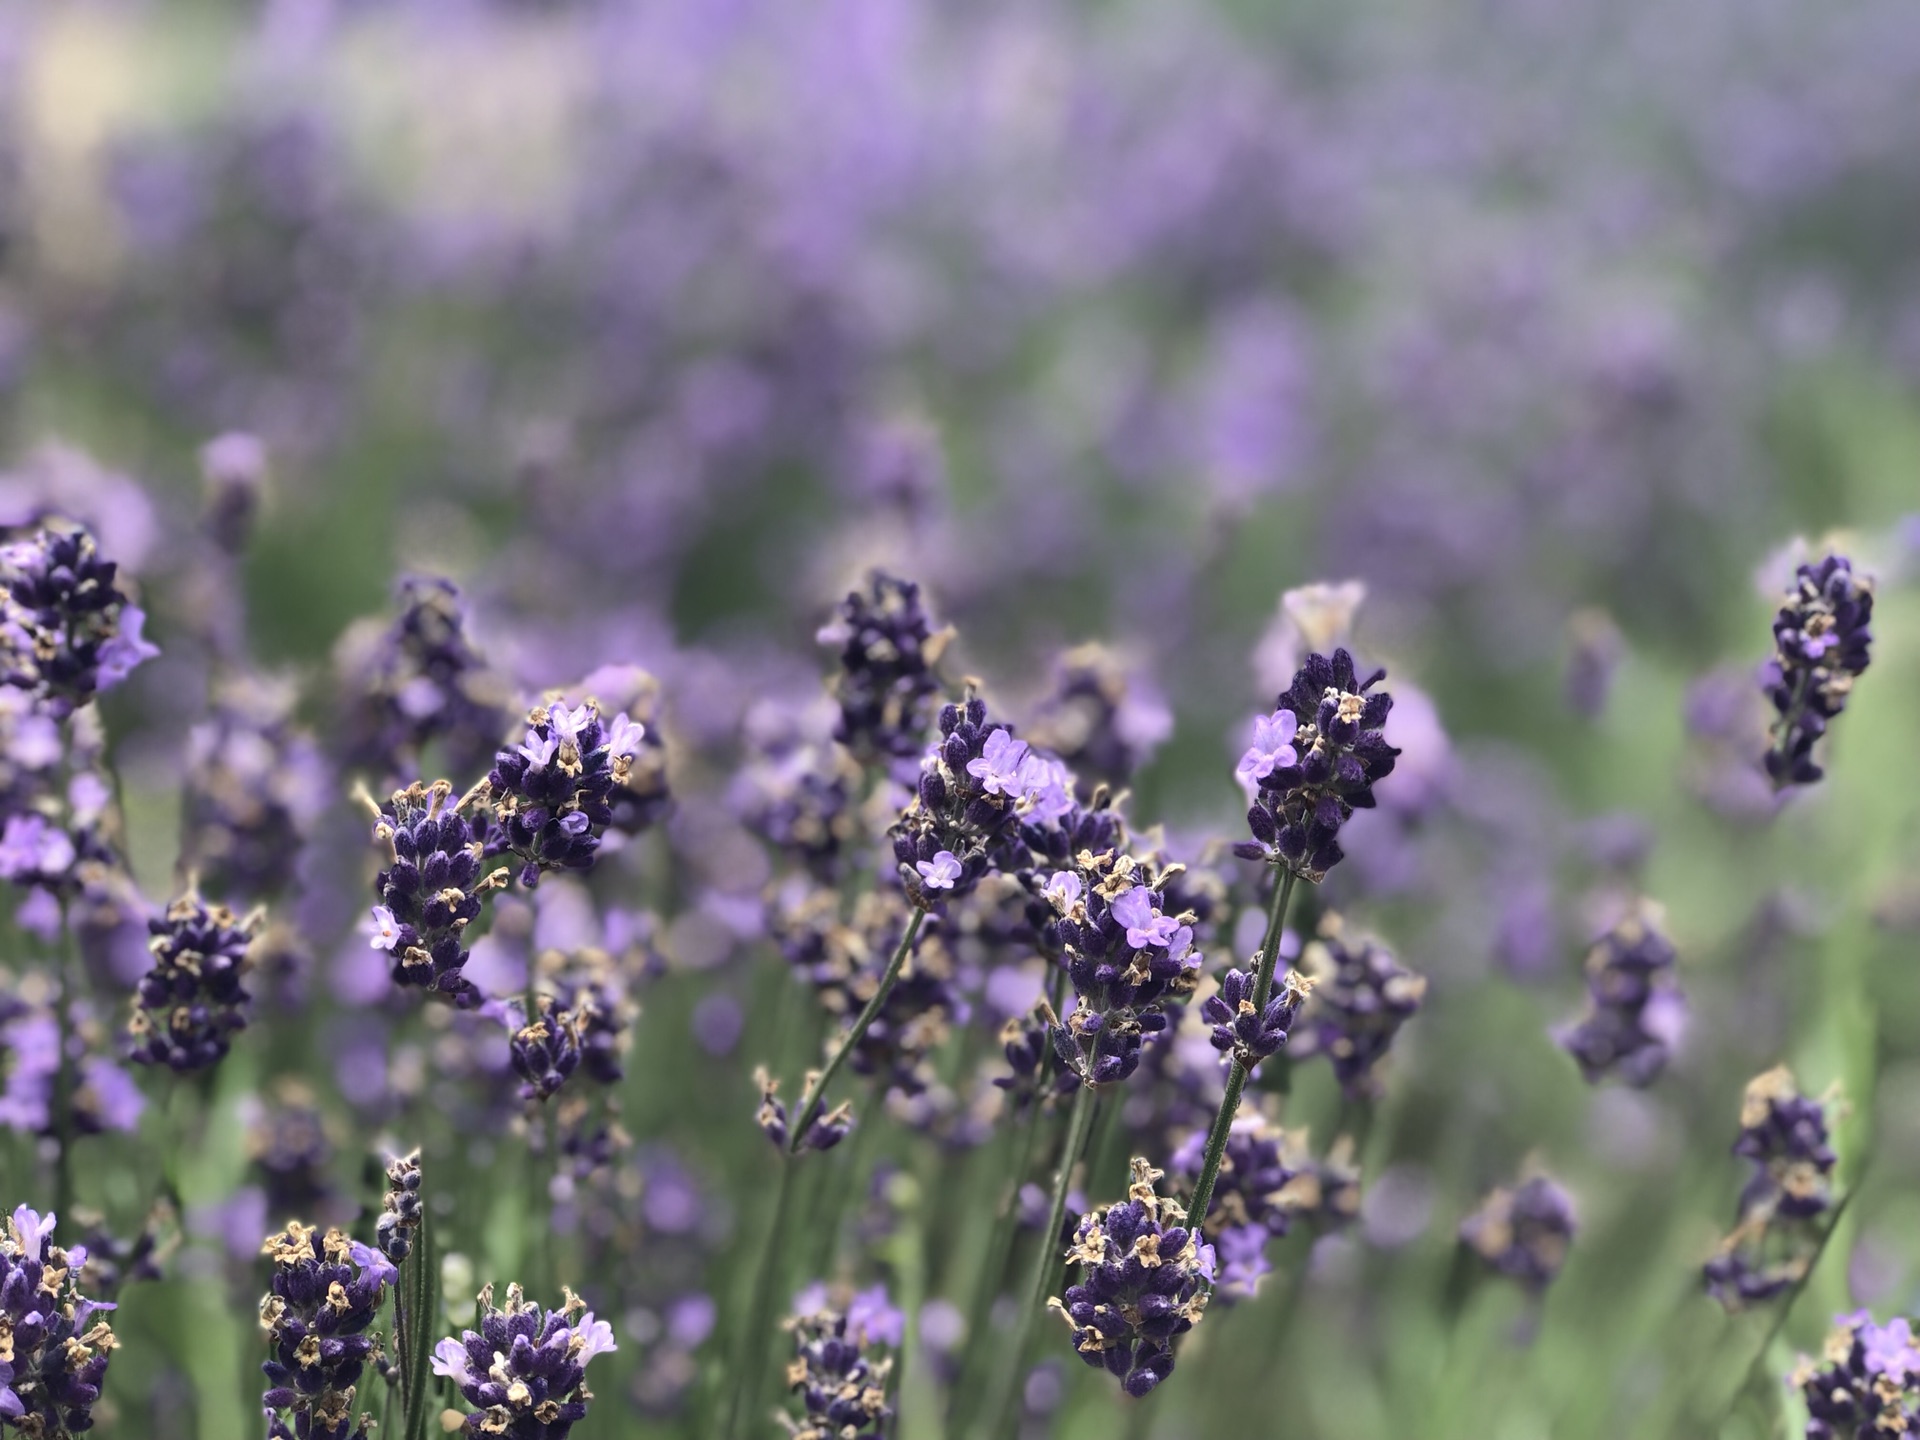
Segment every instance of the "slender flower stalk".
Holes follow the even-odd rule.
[[[790,1131],[787,1147],[789,1155],[798,1153],[824,1101],[828,1086],[880,1014],[902,971],[917,939],[926,914],[925,909],[915,908],[873,994],[849,1030],[844,1034],[824,1067],[807,1085]]]
[[[1230,1065],[1225,1092],[1211,1126],[1189,1213],[1204,1223],[1236,1113],[1250,1070],[1237,1054]],[[1251,1002],[1255,1014],[1265,1011],[1271,992],[1287,913],[1298,877],[1291,867],[1283,870],[1269,909],[1268,925],[1262,944]]]
[[[1030,1287],[1016,1318],[1013,1338],[992,1402],[984,1412],[989,1427],[975,1432],[984,1440],[1013,1433],[1013,1408],[1020,1389],[1020,1381],[1035,1317],[1041,1311],[1063,1258],[1060,1241],[1072,1175],[1091,1136],[1098,1108],[1097,1087],[1083,1084],[1076,1092],[1069,1119],[1066,1141],[1055,1177],[1046,1224],[1042,1229]]]
[[[776,1280],[782,1265],[793,1206],[795,1161],[783,1150],[779,1162],[779,1177],[766,1241],[763,1246],[746,1315],[747,1324],[740,1329],[734,1357],[733,1378],[723,1434],[733,1440],[740,1436],[745,1418],[757,1406],[765,1367],[755,1348],[772,1329],[772,1309]]]

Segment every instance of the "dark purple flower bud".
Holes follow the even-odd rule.
[[[13,1211],[0,1235],[0,1333],[7,1341],[0,1362],[0,1424],[17,1434],[59,1440],[91,1429],[113,1349],[119,1344],[105,1315],[117,1307],[82,1297],[77,1287],[88,1257],[84,1248],[64,1249],[52,1241],[56,1217],[21,1205]]]
[[[0,547],[0,681],[27,691],[55,718],[62,717],[124,680],[139,664],[159,653],[142,635],[146,615],[116,585],[117,564],[101,558],[93,535],[84,528],[40,526]]]
[[[509,1440],[565,1440],[572,1428],[586,1417],[593,1396],[584,1379],[587,1366],[595,1357],[618,1349],[609,1323],[596,1317],[575,1294],[563,1287],[565,1304],[549,1311],[525,1299],[521,1286],[510,1284],[504,1310],[493,1306],[491,1285],[481,1292],[479,1329],[439,1341],[430,1360],[433,1374],[449,1381],[472,1411],[464,1417],[464,1432]]]
[[[1487,1196],[1478,1209],[1460,1224],[1459,1239],[1497,1271],[1519,1280],[1531,1290],[1542,1290],[1556,1277],[1564,1263],[1577,1227],[1572,1199],[1564,1189],[1546,1176],[1535,1176],[1513,1189],[1497,1188]]]
[[[1800,1093],[1792,1072],[1782,1065],[1755,1077],[1746,1088],[1734,1153],[1750,1161],[1752,1172],[1739,1200],[1737,1223],[1702,1272],[1707,1291],[1730,1312],[1768,1300],[1800,1281],[1821,1245],[1833,1202],[1832,1179],[1836,1158],[1830,1143],[1826,1106]]]
[[[1664,1070],[1685,1029],[1686,1003],[1674,976],[1675,950],[1661,930],[1659,908],[1644,901],[1592,946],[1586,961],[1588,1004],[1581,1021],[1557,1033],[1558,1042],[1575,1058],[1589,1084],[1615,1075],[1636,1088],[1648,1085]]]
[[[268,1382],[265,1398],[270,1437],[328,1436],[330,1440],[365,1440],[373,1423],[370,1415],[353,1415],[357,1383],[376,1350],[375,1337],[367,1333],[398,1271],[379,1250],[351,1240],[336,1228],[324,1232],[292,1220],[283,1231],[267,1239],[261,1250],[274,1262],[271,1286],[259,1309],[270,1357],[262,1366]]]
[[[375,888],[382,902],[373,908],[371,947],[388,952],[395,985],[420,987],[465,1009],[477,1007],[483,998],[462,972],[470,954],[463,936],[481,912],[485,897],[506,880],[502,871],[483,871],[487,822],[469,823],[460,806],[451,804],[452,786],[443,780],[430,787],[418,783],[398,792],[378,808],[373,837],[390,848],[392,863],[378,874]],[[428,878],[445,881],[436,886]]]
[[[1850,1440],[1854,1437],[1905,1436],[1920,1433],[1920,1347],[1916,1347],[1909,1320],[1900,1318],[1879,1326],[1865,1310],[1835,1318],[1835,1329],[1826,1342],[1820,1362],[1803,1358],[1789,1379],[1800,1391],[1808,1412],[1807,1440]]]
[[[410,1154],[390,1160],[386,1171],[387,1183],[381,1213],[376,1222],[376,1246],[397,1267],[410,1255],[415,1233],[422,1217],[421,1174],[419,1151]]]
[[[1337,1079],[1348,1094],[1369,1094],[1379,1087],[1375,1073],[1402,1025],[1418,1011],[1424,1001],[1427,979],[1401,966],[1392,953],[1376,940],[1349,930],[1338,913],[1324,912],[1314,940],[1304,950],[1301,963],[1314,983],[1301,1021],[1289,1042],[1289,1051],[1302,1057],[1325,1054]]]
[[[153,965],[139,983],[129,1026],[130,1058],[144,1064],[165,1064],[177,1072],[211,1067],[226,1055],[233,1035],[246,1026],[251,996],[242,983],[251,965],[249,951],[261,917],[240,921],[225,906],[209,906],[193,893],[172,902],[163,917],[149,921]]]
[[[840,669],[831,686],[841,712],[833,736],[865,766],[914,755],[924,743],[929,708],[940,687],[936,667],[953,632],[933,629],[916,584],[874,570],[864,591],[851,591],[816,638],[837,650]]]
[[[1832,720],[1844,710],[1856,680],[1869,667],[1874,586],[1872,577],[1855,573],[1849,558],[1830,554],[1818,562],[1799,566],[1794,584],[1773,623],[1775,654],[1761,668],[1761,687],[1776,712],[1771,743],[1763,762],[1776,790],[1818,782],[1824,772],[1812,757],[1814,748]]]
[[[882,1317],[822,1308],[788,1318],[784,1325],[793,1335],[797,1356],[787,1371],[789,1387],[801,1406],[800,1421],[787,1420],[795,1435],[833,1436],[837,1440],[876,1440],[885,1433],[892,1414],[886,1394],[892,1361],[875,1354],[889,1337],[897,1344],[900,1331],[887,1325]]]

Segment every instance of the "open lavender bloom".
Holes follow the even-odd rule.
[[[6,588],[0,609],[0,680],[33,693],[54,717],[62,717],[123,680],[141,663],[159,653],[142,635],[146,615],[115,584],[117,564],[100,556],[94,536],[83,527],[57,528],[43,525],[26,537],[0,547],[0,581]]]
[[[1790,1376],[1790,1383],[1800,1391],[1808,1413],[1807,1440],[1858,1440],[1862,1437],[1910,1437],[1920,1433],[1920,1348],[1916,1347],[1909,1320],[1897,1317],[1884,1326],[1876,1324],[1867,1310],[1835,1317],[1835,1329],[1827,1338],[1821,1363],[1803,1357]]]
[[[1054,872],[1041,891],[1052,913],[1041,927],[1040,948],[1064,963],[1075,992],[1075,1006],[1053,1030],[1054,1050],[1067,1071],[1085,1084],[1100,1085],[1124,1080],[1138,1067],[1145,1037],[1163,1032],[1169,1025],[1168,1007],[1185,999],[1198,984],[1203,961],[1193,948],[1191,916],[1183,912],[1169,914],[1161,908],[1163,875],[1155,875],[1130,856],[1111,849],[1097,854],[1083,853],[1075,868]]]
[[[936,666],[951,637],[951,630],[935,630],[921,600],[919,585],[876,570],[870,574],[865,591],[851,591],[837,608],[833,620],[817,633],[819,642],[837,648],[840,668],[831,688],[841,711],[833,734],[862,764],[873,765],[912,756],[923,746],[929,708],[940,687]]]
[[[502,1437],[506,1440],[565,1440],[574,1424],[584,1418],[593,1397],[585,1382],[585,1369],[595,1357],[617,1349],[610,1324],[596,1318],[571,1291],[565,1291],[565,1304],[551,1311],[526,1300],[520,1285],[509,1285],[505,1309],[493,1306],[491,1285],[481,1293],[480,1329],[441,1340],[433,1351],[432,1373],[450,1380],[473,1411],[465,1416],[461,1431],[472,1436]]]
[[[1253,1297],[1259,1281],[1272,1268],[1264,1255],[1267,1241],[1288,1234],[1299,1207],[1291,1186],[1297,1174],[1289,1165],[1287,1136],[1255,1110],[1247,1109],[1234,1119],[1201,1231],[1219,1255],[1219,1293],[1228,1299]],[[1201,1171],[1207,1135],[1204,1125],[1190,1132],[1175,1151],[1169,1169],[1191,1187]]]
[[[1174,1369],[1174,1340],[1194,1327],[1206,1307],[1214,1279],[1214,1248],[1198,1241],[1180,1205],[1157,1194],[1155,1186],[1163,1173],[1135,1156],[1127,1200],[1092,1211],[1080,1219],[1067,1260],[1082,1267],[1080,1283],[1067,1287],[1063,1298],[1049,1299],[1049,1308],[1062,1314],[1071,1329],[1076,1350],[1089,1365],[1104,1368],[1120,1379],[1124,1392],[1137,1399],[1152,1391]]]
[[[624,782],[645,730],[623,713],[604,723],[592,698],[570,709],[561,697],[530,710],[524,742],[499,749],[486,784],[495,827],[486,842],[487,855],[510,853],[522,862],[518,877],[522,886],[533,887],[548,870],[590,870],[612,815],[611,797]]]
[[[1685,1028],[1686,1002],[1674,977],[1675,949],[1660,929],[1659,908],[1643,902],[1596,942],[1586,958],[1588,1007],[1579,1022],[1558,1032],[1556,1039],[1575,1059],[1589,1084],[1615,1075],[1634,1088],[1647,1086],[1663,1071]]]
[[[388,627],[370,619],[347,631],[335,656],[343,694],[348,697],[344,749],[348,763],[371,770],[375,784],[417,779],[422,753],[430,744],[441,747],[441,761],[451,773],[470,774],[480,767],[498,744],[510,721],[505,685],[490,670],[466,634],[466,611],[458,589],[450,580],[409,575],[399,583],[399,612]]]
[[[165,1064],[177,1072],[206,1068],[218,1063],[228,1052],[232,1035],[245,1028],[250,995],[242,984],[250,967],[250,947],[259,927],[259,916],[240,921],[226,906],[209,906],[195,893],[173,900],[163,916],[149,921],[153,966],[140,981],[128,1030],[131,1041],[130,1058],[145,1064]]]
[[[0,1234],[0,1425],[31,1440],[66,1440],[91,1429],[111,1355],[118,1343],[109,1322],[99,1317],[116,1306],[83,1298],[76,1287],[89,1255],[83,1246],[65,1249],[51,1242],[56,1218],[19,1205]]]
[[[1832,719],[1844,710],[1856,680],[1869,666],[1874,585],[1872,577],[1855,573],[1848,557],[1830,554],[1818,562],[1799,566],[1795,581],[1773,624],[1775,655],[1760,668],[1761,686],[1776,713],[1771,742],[1763,764],[1776,789],[1815,783],[1825,774],[1811,753]]]
[[[802,1408],[800,1417],[781,1416],[792,1440],[876,1440],[884,1434],[893,1410],[887,1405],[886,1389],[892,1365],[891,1357],[874,1354],[884,1338],[872,1322],[876,1316],[859,1314],[855,1306],[845,1312],[808,1306],[808,1311],[789,1318],[785,1325],[793,1335],[797,1354],[786,1370],[787,1389],[797,1392]]]
[[[357,1381],[379,1343],[368,1331],[397,1272],[381,1252],[352,1241],[336,1228],[323,1233],[296,1220],[266,1240],[261,1250],[275,1262],[271,1286],[260,1307],[260,1324],[267,1334],[270,1358],[261,1366],[270,1384],[264,1395],[269,1440],[364,1440],[372,1426],[371,1415],[353,1416]]]
[[[503,872],[483,873],[483,833],[450,803],[452,788],[441,780],[430,787],[417,783],[397,792],[379,808],[373,838],[389,847],[392,864],[380,871],[375,884],[382,903],[372,908],[372,947],[389,953],[395,985],[421,987],[466,1009],[480,1005],[483,996],[462,973],[469,956],[463,933],[481,911],[484,895],[506,881]]]
[[[1371,1094],[1379,1088],[1376,1071],[1402,1025],[1416,1013],[1424,1001],[1427,979],[1401,966],[1390,951],[1374,939],[1351,931],[1337,913],[1325,912],[1313,941],[1306,947],[1301,960],[1314,982],[1303,1020],[1290,1044],[1290,1052],[1305,1056],[1325,1053],[1341,1086],[1350,1095]]]
[[[1483,1258],[1494,1270],[1517,1279],[1533,1291],[1543,1290],[1560,1273],[1576,1230],[1576,1217],[1571,1196],[1551,1178],[1536,1175],[1512,1189],[1496,1188],[1459,1227],[1459,1239]]]
[[[1752,1162],[1752,1173],[1740,1196],[1737,1223],[1702,1270],[1706,1291],[1730,1311],[1770,1300],[1803,1277],[1820,1244],[1824,1224],[1833,1203],[1831,1183],[1836,1157],[1831,1147],[1826,1106],[1800,1093],[1792,1072],[1782,1065],[1755,1077],[1746,1088],[1734,1153]]]
[[[1008,844],[1018,821],[1031,811],[1031,802],[1058,788],[1058,780],[1043,757],[1037,756],[1006,727],[991,725],[984,700],[974,699],[942,707],[938,722],[940,738],[924,756],[915,796],[890,831],[901,880],[913,902],[923,909],[967,895],[985,875],[1009,862]]]
[[[1236,775],[1253,795],[1247,819],[1255,840],[1235,845],[1236,854],[1287,866],[1303,879],[1318,883],[1343,856],[1337,835],[1354,810],[1374,807],[1373,785],[1392,772],[1399,750],[1387,743],[1383,728],[1393,700],[1386,691],[1373,689],[1385,676],[1384,668],[1359,681],[1350,653],[1342,647],[1330,659],[1316,652],[1308,657],[1270,715],[1257,718],[1253,743],[1236,767]]]

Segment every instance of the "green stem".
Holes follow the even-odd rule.
[[[1236,1055],[1230,1066],[1225,1092],[1209,1132],[1202,1165],[1188,1212],[1190,1222],[1195,1229],[1203,1228],[1231,1129],[1250,1071]],[[1252,1004],[1257,1012],[1265,1011],[1277,965],[1285,918],[1297,878],[1290,868],[1284,872],[1270,905],[1268,923],[1259,958]]]
[[[1018,1197],[1032,1163],[1035,1145],[1043,1120],[1037,1096],[1026,1124],[1013,1120],[1021,1135],[1017,1143],[1017,1156],[996,1211],[985,1263],[978,1274],[969,1305],[964,1336],[967,1357],[983,1357],[988,1347],[984,1341],[993,1304],[1001,1292],[1018,1228]],[[971,1400],[978,1386],[963,1384],[955,1389],[954,1433],[963,1433],[971,1415]]]
[[[1055,1178],[1047,1222],[1041,1234],[1027,1300],[1016,1317],[1012,1343],[1002,1370],[994,1402],[985,1411],[992,1428],[978,1433],[986,1440],[1013,1434],[1014,1409],[1020,1390],[1020,1380],[1035,1317],[1043,1307],[1056,1270],[1062,1260],[1059,1239],[1072,1175],[1091,1133],[1098,1106],[1094,1088],[1083,1084],[1076,1092],[1068,1127],[1067,1138]]]
[[[851,1027],[843,1036],[824,1068],[808,1087],[798,1109],[791,1129],[788,1148],[789,1154],[798,1154],[809,1128],[818,1114],[831,1081],[879,1014],[902,971],[925,918],[925,910],[916,909],[891,957],[874,993]]]
[[[747,1323],[739,1332],[724,1434],[738,1440],[747,1414],[758,1405],[769,1356],[755,1349],[766,1344],[771,1336],[776,1277],[782,1266],[792,1204],[794,1161],[782,1155],[772,1217],[746,1316]]]
[[[76,962],[76,946],[67,905],[61,906],[61,930],[58,998],[56,1016],[59,1048],[54,1091],[54,1119],[58,1143],[54,1213],[70,1224],[73,1195],[72,1155],[77,1138],[74,1116],[74,1099],[77,1088],[74,1075],[72,1003],[79,967]]]

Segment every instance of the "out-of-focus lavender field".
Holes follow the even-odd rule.
[[[1908,0],[1429,3],[424,0],[102,3],[0,9],[0,875],[0,1210],[0,1391],[0,1435],[182,1437],[428,1435],[1134,1440],[1920,1435],[1920,1121],[1920,25]]]

